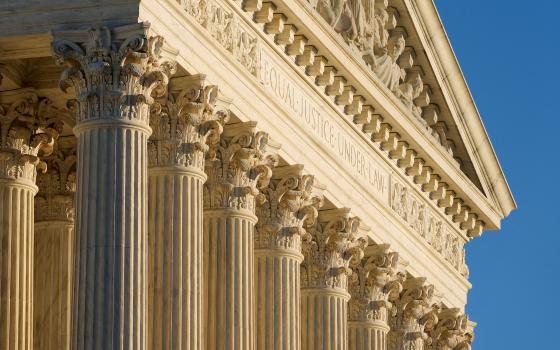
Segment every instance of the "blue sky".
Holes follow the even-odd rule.
[[[473,287],[469,294],[468,315],[478,323],[474,350],[558,350],[560,303],[560,183],[560,153],[558,149],[560,142],[560,68],[557,63],[560,59],[560,2],[555,1],[487,0],[435,0],[438,9],[511,188],[517,201],[518,209],[504,221],[500,232],[488,232],[467,245],[467,256]]]

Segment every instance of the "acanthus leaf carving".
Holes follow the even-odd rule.
[[[437,324],[429,331],[430,343],[430,348],[436,350],[470,350],[474,336],[472,328],[470,327],[468,317],[462,313],[460,309],[456,308],[445,308],[439,311]]]
[[[59,116],[60,112],[49,99],[40,97],[30,89],[21,89],[16,91],[5,92],[0,95],[0,177],[12,179],[24,178],[35,182],[37,170],[45,172],[48,165],[40,159],[52,154],[55,142],[62,131],[63,124]]]
[[[66,32],[55,33],[55,39],[51,46],[53,55],[57,64],[69,66],[63,72],[60,79],[60,88],[66,93],[71,86],[77,96],[75,101],[77,123],[99,119],[133,120],[148,123],[149,113],[149,105],[158,97],[165,93],[169,77],[176,71],[176,62],[164,54],[164,39],[160,36],[147,36],[145,24],[138,24],[134,34],[122,39],[118,30],[131,31],[131,26],[114,28],[103,27],[93,27],[87,30],[87,38],[79,42],[75,42],[65,39]]]
[[[205,76],[201,75],[173,78],[174,84],[164,99],[156,101],[151,107],[150,125],[152,132],[148,144],[149,166],[173,166],[194,167],[202,172],[204,168],[204,158],[210,146],[218,143],[223,130],[223,125],[229,120],[229,112],[226,107],[217,104],[218,96],[218,86],[205,84]]]
[[[66,136],[59,139],[52,154],[44,159],[48,166],[46,172],[37,176],[37,185],[39,190],[35,198],[35,213],[37,222],[53,220],[73,221],[74,217],[74,195],[76,188],[76,144],[73,136]]]
[[[303,288],[329,288],[342,291],[347,293],[348,279],[352,274],[351,266],[359,265],[364,255],[363,251],[367,244],[367,238],[360,235],[359,230],[360,222],[359,218],[351,216],[348,208],[323,211],[319,213],[319,221],[307,231],[311,234],[312,239],[303,243],[304,260],[301,266],[301,284]]]
[[[255,249],[280,249],[287,250],[297,254],[301,254],[302,240],[311,240],[311,235],[307,232],[306,228],[314,225],[318,215],[318,211],[323,203],[323,194],[316,190],[314,175],[303,175],[303,166],[296,165],[274,169],[273,178],[267,187],[261,190],[263,200],[257,207],[256,213],[258,218],[255,236]]]
[[[390,349],[404,349],[409,350],[418,349],[422,349],[425,343],[429,338],[427,333],[434,328],[438,321],[437,315],[440,309],[439,305],[433,302],[434,286],[426,283],[426,278],[407,278],[403,284],[403,289],[398,299],[393,302],[395,309],[394,315],[390,319],[391,330],[389,334]]]
[[[398,254],[394,252],[390,252],[388,244],[370,246],[366,248],[366,256],[360,263],[352,267],[353,273],[349,281],[349,290],[351,297],[349,304],[349,320],[372,322],[380,322],[387,325],[388,319],[388,314],[392,307],[391,301],[397,299],[402,289],[403,275],[398,272]]]
[[[204,208],[213,209],[221,209],[228,208],[240,210],[245,209],[254,214],[257,200],[263,200],[260,190],[268,186],[272,174],[272,170],[278,163],[278,157],[276,152],[279,147],[269,137],[267,133],[256,130],[256,123],[251,122],[228,125],[225,129],[219,143],[210,145],[206,158],[205,167],[208,179],[205,185]]]

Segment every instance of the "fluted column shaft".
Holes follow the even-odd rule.
[[[253,214],[240,210],[204,210],[204,259],[205,277],[207,281],[207,338],[206,349],[233,350],[254,349],[255,334],[254,305],[253,289],[254,285],[254,275],[253,271],[254,261],[253,240],[256,218]]]
[[[277,163],[277,156],[274,152],[279,146],[273,147],[267,133],[256,131],[256,123],[248,122],[225,126],[221,141],[211,146],[205,163],[208,180],[205,186],[204,207],[204,267],[206,331],[207,329],[205,349],[226,350],[255,350],[254,250],[256,197],[260,195],[260,191],[268,186],[272,170]]]
[[[303,258],[300,254],[283,254],[277,251],[261,249],[255,249],[255,279],[257,323],[257,341],[256,348],[260,350],[271,349],[299,350],[301,346],[300,305],[300,265]]]
[[[69,220],[49,220],[35,223],[34,294],[34,350],[69,350],[71,336],[71,306],[74,240],[74,223]]]
[[[314,190],[314,177],[310,175],[303,175],[303,165],[276,167],[269,185],[261,190],[261,197],[256,211],[258,219],[255,236],[255,286],[256,308],[258,324],[256,328],[256,350],[301,350],[300,293],[300,265],[303,260],[302,247],[302,240],[310,237],[305,228],[314,224],[317,216],[317,210],[322,204],[323,199],[321,194]]]
[[[34,197],[37,191],[37,187],[28,181],[13,180],[0,178],[0,237],[1,247],[0,254],[0,350],[31,350],[33,345],[33,275]]]
[[[149,173],[149,281],[149,349],[202,349],[202,244],[202,189],[205,178],[204,173],[180,169],[150,168]]]
[[[73,333],[72,348],[78,350],[144,350],[147,345],[147,296],[148,286],[147,233],[147,155],[147,144],[151,129],[149,125],[149,110],[155,99],[165,92],[169,77],[176,70],[172,59],[168,60],[163,57],[165,44],[162,37],[148,37],[149,24],[140,23],[121,27],[95,27],[87,30],[53,33],[52,52],[57,63],[70,66],[61,75],[60,87],[65,91],[70,87],[74,88],[76,99],[68,103],[76,112],[77,162],[75,271],[73,299]]]
[[[309,350],[319,349],[332,350],[344,350],[348,349],[347,327],[347,304],[350,296],[344,292],[335,290],[306,288],[301,291],[301,299],[302,349]]]
[[[215,108],[218,90],[216,86],[206,85],[204,74],[173,78],[167,97],[154,104],[151,113],[150,124],[153,130],[149,143],[149,280],[149,312],[148,333],[150,349],[203,350],[203,267],[203,185],[206,180],[204,169],[204,160],[208,145],[218,142],[223,129],[222,124],[227,117],[227,109]]]
[[[57,111],[50,100],[40,97],[31,89],[24,88],[0,93],[0,350],[30,350],[33,346],[33,304],[34,234],[35,196],[38,190],[36,184],[37,170],[46,171],[47,165],[40,159],[50,154],[62,128],[61,123],[56,119]]]
[[[376,323],[361,321],[349,321],[348,323],[349,345],[348,350],[387,350],[387,335],[389,331],[389,327],[387,325],[380,322]]]
[[[316,225],[308,230],[312,238],[304,243],[303,248],[305,259],[302,265],[301,317],[302,327],[302,350],[324,349],[333,350],[348,350],[348,302],[350,298],[348,291],[348,279],[351,274],[350,266],[358,264],[363,256],[363,249],[366,244],[366,240],[358,231],[360,224],[359,218],[351,216],[348,208],[324,210],[319,213],[319,219]]]
[[[74,315],[75,322],[73,349],[146,349],[147,246],[147,143],[149,127],[106,122],[107,124],[94,124],[87,128],[79,125],[76,129],[78,141],[76,206],[76,269]]]
[[[43,158],[47,165],[47,172],[39,173],[36,180],[39,191],[35,199],[34,277],[34,350],[69,350],[71,344],[72,286],[74,259],[74,207],[76,171],[75,140],[73,136],[58,137],[52,156]]]

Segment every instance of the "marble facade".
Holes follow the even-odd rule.
[[[17,0],[0,6],[0,350],[108,349],[309,350],[470,350],[476,325],[465,313],[469,284],[464,245],[487,230],[495,230],[516,206],[432,1],[419,0],[315,1],[299,0],[118,0],[37,1],[30,4]]]

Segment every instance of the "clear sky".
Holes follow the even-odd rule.
[[[473,350],[559,350],[560,280],[560,150],[560,66],[560,1],[484,0],[435,0],[436,4],[453,46],[518,205],[518,209],[504,221],[500,232],[488,232],[467,245],[467,256],[473,288],[469,294],[468,315],[478,323]]]

